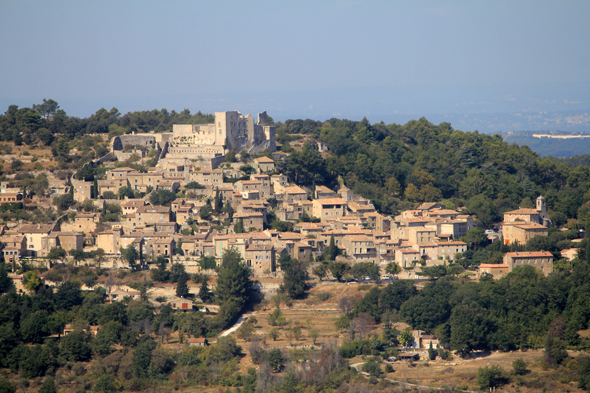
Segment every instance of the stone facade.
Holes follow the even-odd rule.
[[[268,126],[266,112],[259,113],[256,125],[250,113],[245,116],[236,111],[215,112],[215,124],[174,124],[171,141],[166,158],[174,158],[199,159],[218,157],[224,155],[226,151],[232,150],[238,152],[245,150],[251,153],[255,153],[267,149],[271,151],[276,151],[275,127]]]

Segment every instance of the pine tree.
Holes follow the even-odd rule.
[[[214,208],[215,212],[219,214],[222,211],[223,207],[223,203],[222,203],[220,194],[219,190],[216,190],[216,192],[214,200]]]
[[[429,347],[428,351],[428,355],[430,360],[435,360],[436,358],[437,353],[434,351],[433,346],[431,341]]]
[[[207,279],[206,277],[202,280],[200,289],[198,295],[201,300],[205,303],[209,303],[212,295],[208,287]]]
[[[239,234],[239,233],[243,233],[245,232],[244,227],[243,220],[241,219],[239,219],[237,223],[234,226],[234,233]]]
[[[185,273],[180,276],[177,283],[176,294],[179,297],[186,297],[189,295],[189,291],[187,283],[188,279],[188,275]]]

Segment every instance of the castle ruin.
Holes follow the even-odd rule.
[[[259,113],[256,125],[253,118],[250,114],[244,116],[239,111],[215,112],[215,124],[174,124],[172,134],[167,151],[166,158],[171,159],[179,158],[196,159],[211,158],[224,156],[226,152],[232,150],[238,153],[244,150],[251,154],[261,152],[265,150],[276,151],[275,127],[268,125],[266,112]]]

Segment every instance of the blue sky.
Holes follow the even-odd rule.
[[[423,116],[438,121],[496,117],[496,128],[508,114],[582,115],[590,113],[590,1],[193,1],[0,1],[0,113],[11,104],[30,106],[47,98],[55,99],[68,114],[85,118],[102,107],[116,107],[122,112],[160,108],[209,112],[231,110],[252,113],[267,110],[275,119],[304,118],[323,120],[332,117],[359,119],[365,116],[371,121],[402,122]],[[472,121],[463,125],[466,130],[478,126]]]

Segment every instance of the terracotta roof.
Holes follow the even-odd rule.
[[[329,198],[325,199],[317,199],[313,201],[316,202],[322,205],[346,205],[346,203],[343,199],[339,198]]]
[[[504,264],[480,264],[479,266],[480,270],[482,268],[508,268],[508,266]]]
[[[259,163],[274,163],[274,160],[271,159],[265,156],[263,156],[255,159],[253,160]]]
[[[511,252],[504,254],[507,256],[519,258],[522,257],[526,258],[527,257],[551,257],[553,256],[550,252],[546,251],[535,251],[531,252]]]

